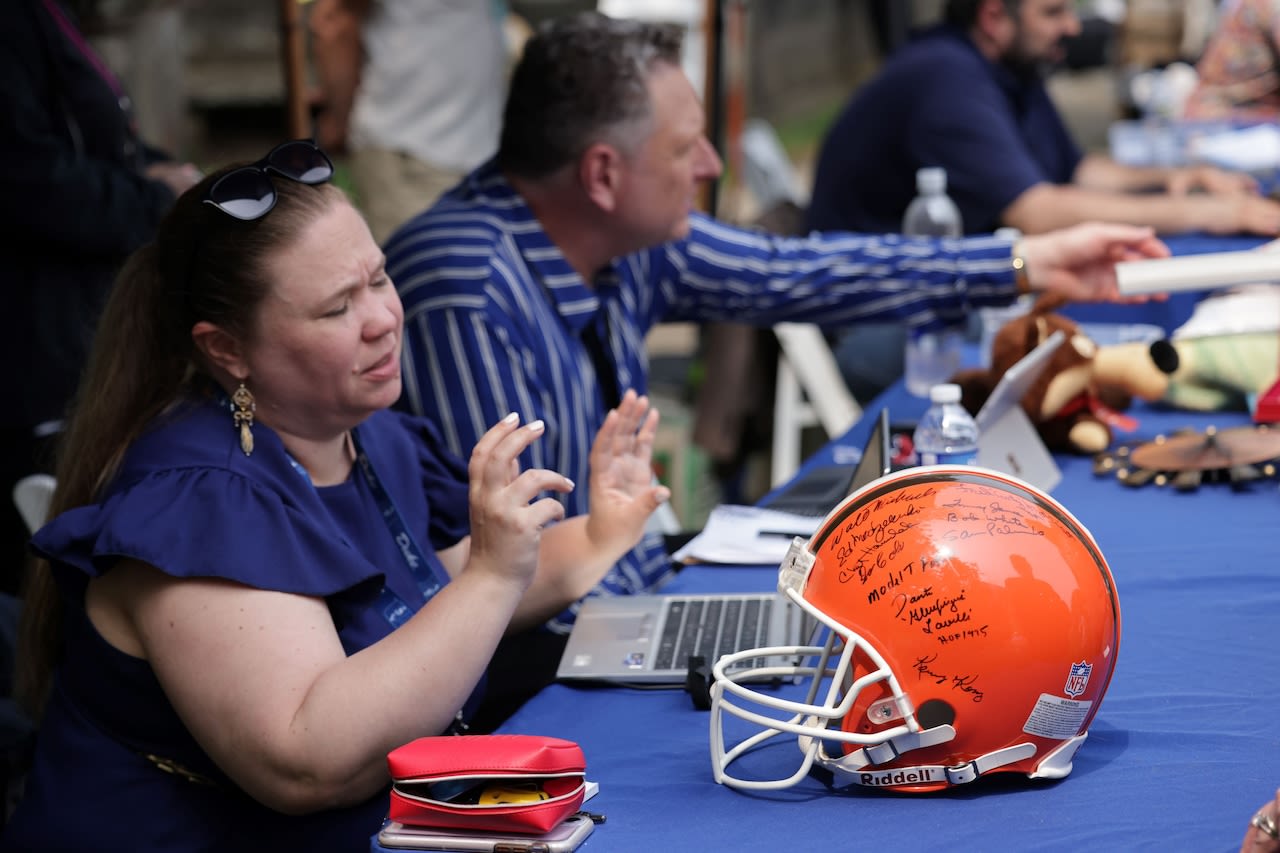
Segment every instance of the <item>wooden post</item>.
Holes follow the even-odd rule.
[[[721,49],[723,26],[721,15],[721,0],[706,0],[703,21],[704,42],[705,46],[704,57],[705,66],[703,102],[707,117],[706,124],[708,137],[713,147],[723,155],[722,122],[723,114],[720,89],[721,79]],[[707,213],[715,216],[718,199],[718,182],[709,182],[703,186],[700,198],[700,206]]]
[[[302,23],[301,4],[305,0],[279,0],[279,12],[286,101],[286,115],[289,138],[307,138],[313,135],[306,96],[306,61],[305,36]]]
[[[747,32],[747,0],[728,0],[727,7],[722,9],[721,66],[723,70],[720,83],[723,115],[720,147],[736,181],[740,183],[743,178],[741,140],[746,121],[747,105],[748,55]]]

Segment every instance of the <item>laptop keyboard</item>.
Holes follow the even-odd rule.
[[[774,601],[768,598],[744,597],[727,599],[697,599],[675,598],[670,601],[657,652],[654,669],[661,670],[686,668],[690,656],[702,656],[710,665],[727,653],[765,646],[768,641],[768,630]],[[735,669],[745,668],[755,664],[749,659],[735,665]]]

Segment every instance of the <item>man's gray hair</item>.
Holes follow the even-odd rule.
[[[652,116],[647,82],[654,65],[664,63],[679,66],[683,31],[676,25],[613,19],[592,11],[549,21],[527,43],[510,80],[498,157],[501,167],[510,174],[531,179],[542,178],[577,160],[590,145],[603,140],[623,147],[643,134],[639,133]]]

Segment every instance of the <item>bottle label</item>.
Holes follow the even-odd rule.
[[[938,452],[920,451],[920,465],[946,464],[971,465],[976,464],[977,451],[976,449],[956,452]]]

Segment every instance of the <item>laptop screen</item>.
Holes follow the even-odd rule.
[[[893,457],[888,407],[881,409],[875,425],[869,438],[864,447],[851,483],[847,493],[851,494],[863,486],[891,472]]]
[[[837,462],[816,466],[785,488],[764,506],[769,509],[801,515],[824,517],[846,497],[870,482],[890,472],[892,463],[891,434],[888,409],[883,408],[857,462]]]

